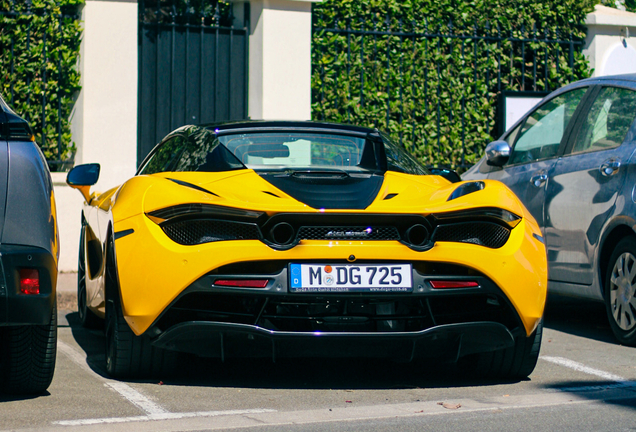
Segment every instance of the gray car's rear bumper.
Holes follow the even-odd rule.
[[[1,244],[0,249],[0,326],[7,325],[22,325],[27,324],[44,325],[50,322],[52,310],[56,296],[57,269],[53,256],[46,250],[35,247]],[[37,269],[39,273],[40,293],[35,295],[20,294],[19,268]]]

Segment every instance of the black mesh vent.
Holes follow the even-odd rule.
[[[341,226],[327,227],[315,226],[313,227],[300,227],[297,239],[302,240],[399,240],[400,236],[396,227],[376,227],[354,226]]]
[[[161,227],[168,237],[177,243],[184,245],[194,245],[211,242],[225,240],[259,239],[259,232],[258,227],[254,224],[213,220],[208,219],[206,220],[188,220],[162,224]]]
[[[434,233],[433,241],[460,242],[477,244],[491,248],[501,248],[507,241],[510,234],[510,229],[494,223],[486,222],[465,222],[438,226]]]

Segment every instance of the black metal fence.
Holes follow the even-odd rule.
[[[247,118],[249,11],[247,4],[242,25],[236,28],[231,6],[213,1],[201,1],[198,9],[193,8],[188,1],[150,0],[139,0],[139,67],[138,164],[148,153],[168,132],[181,125],[206,123]]]
[[[4,8],[0,7],[0,72],[2,79],[0,88],[5,99],[19,115],[23,116],[31,124],[36,140],[42,149],[52,171],[63,170],[73,165],[74,149],[71,137],[69,117],[79,88],[79,75],[75,67],[79,51],[80,35],[79,17],[74,10],[59,10],[53,11],[48,7],[34,8],[30,0],[20,2],[3,2]]]
[[[580,52],[583,42],[568,35],[533,28],[507,29],[488,25],[457,29],[452,23],[433,27],[425,23],[397,23],[388,16],[384,22],[374,21],[370,23],[357,20],[335,21],[330,26],[313,27],[312,115],[315,120],[343,121],[377,127],[388,131],[425,163],[450,165],[461,170],[473,164],[479,157],[486,143],[502,132],[504,118],[498,110],[503,93],[512,91],[542,95],[572,81],[589,76],[589,67]]]

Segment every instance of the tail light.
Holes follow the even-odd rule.
[[[40,288],[39,273],[37,269],[32,269],[24,268],[19,270],[20,286],[20,292],[23,294],[32,295],[36,295],[40,293]]]
[[[215,286],[238,287],[245,288],[266,288],[268,281],[268,279],[217,279],[214,283]]]
[[[479,286],[478,282],[474,281],[456,280],[432,280],[428,283],[435,289],[441,289],[462,288],[471,288]]]

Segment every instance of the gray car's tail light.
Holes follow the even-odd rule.
[[[36,295],[40,293],[40,285],[39,272],[37,269],[27,268],[22,268],[19,270],[19,274],[20,290],[21,294],[32,295]]]

